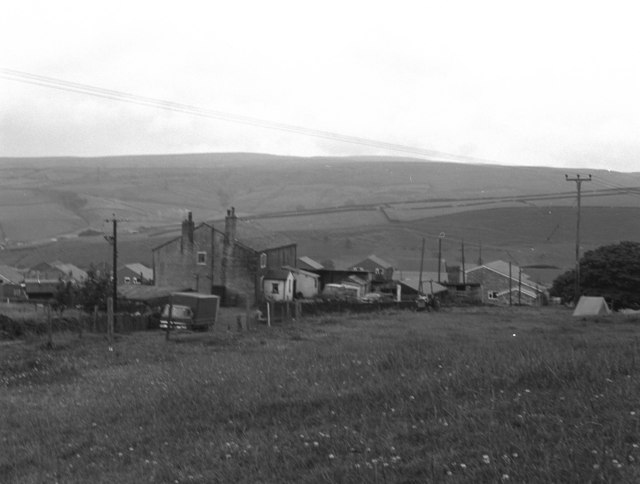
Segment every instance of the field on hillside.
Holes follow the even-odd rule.
[[[64,482],[274,482],[638,482],[640,478],[640,321],[614,317],[588,321],[572,318],[568,310],[557,308],[469,308],[430,313],[392,312],[373,315],[331,315],[271,328],[262,326],[241,334],[225,331],[224,324],[211,333],[174,335],[168,343],[159,331],[119,336],[111,351],[102,336],[56,334],[54,350],[46,350],[37,339],[1,344],[0,362],[0,481],[9,483]]]

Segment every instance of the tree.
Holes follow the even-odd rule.
[[[52,306],[55,311],[59,312],[59,315],[62,316],[63,312],[74,304],[76,289],[71,281],[65,281],[60,279],[55,292]]]
[[[86,312],[91,312],[95,306],[102,310],[106,310],[107,303],[107,299],[111,294],[111,278],[107,275],[99,274],[92,266],[87,273],[87,277],[77,292],[77,301],[83,308]]]
[[[580,283],[581,295],[596,296],[603,296],[611,304],[613,309],[628,308],[640,308],[640,243],[636,242],[625,241],[618,244],[603,246],[591,251],[586,252],[580,260]],[[563,297],[567,300],[573,300],[572,290],[575,278],[575,271],[571,270],[558,277],[554,282],[550,295]]]

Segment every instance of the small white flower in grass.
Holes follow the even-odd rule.
[[[596,464],[593,465],[593,469],[596,470],[598,470],[600,467],[600,465],[596,463]]]
[[[635,458],[631,455],[629,455],[627,459],[628,459],[629,462],[634,462],[635,460]]]
[[[516,333],[513,333],[512,336],[515,337],[516,337]]]
[[[612,461],[612,465],[618,469],[622,467],[622,465],[617,459],[613,459]]]
[[[637,415],[636,414],[636,412],[634,411],[630,411],[630,415],[633,416]]]
[[[518,458],[519,454],[517,452],[513,452],[511,455],[514,459],[517,458]]]
[[[314,441],[313,444],[314,447],[319,447],[319,443],[316,441]]]
[[[411,401],[415,400],[415,397],[412,395],[410,395],[409,398]]]
[[[632,447],[636,449],[640,446],[636,443],[633,443],[632,446]]]
[[[466,464],[462,463],[460,464],[460,468],[464,470],[465,469],[467,468]]]
[[[509,480],[509,475],[505,473],[506,474],[502,474],[501,478],[503,481],[508,480]]]
[[[334,454],[330,454],[329,453],[328,458],[332,460],[333,459],[335,459],[335,455]]]
[[[447,476],[452,476],[452,472],[451,470],[447,470],[446,473]]]
[[[485,454],[482,456],[482,460],[484,464],[490,464],[490,459],[489,455]]]

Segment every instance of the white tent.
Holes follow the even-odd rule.
[[[579,301],[573,313],[573,316],[586,316],[607,315],[611,313],[611,312],[604,298],[602,297],[594,297],[582,296]]]

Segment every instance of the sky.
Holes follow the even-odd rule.
[[[305,156],[389,155],[419,157],[428,150],[503,164],[640,171],[640,70],[638,8],[630,1],[429,1],[315,1],[139,1],[5,0],[0,22],[0,126],[0,157],[31,156],[95,156],[156,153],[255,152]],[[209,115],[201,116],[30,84],[7,75],[6,69],[190,106]],[[383,144],[399,145],[406,151],[388,150]],[[339,137],[358,137],[358,142],[340,142]],[[317,136],[322,131],[340,136]],[[307,129],[303,135],[290,127]]]

